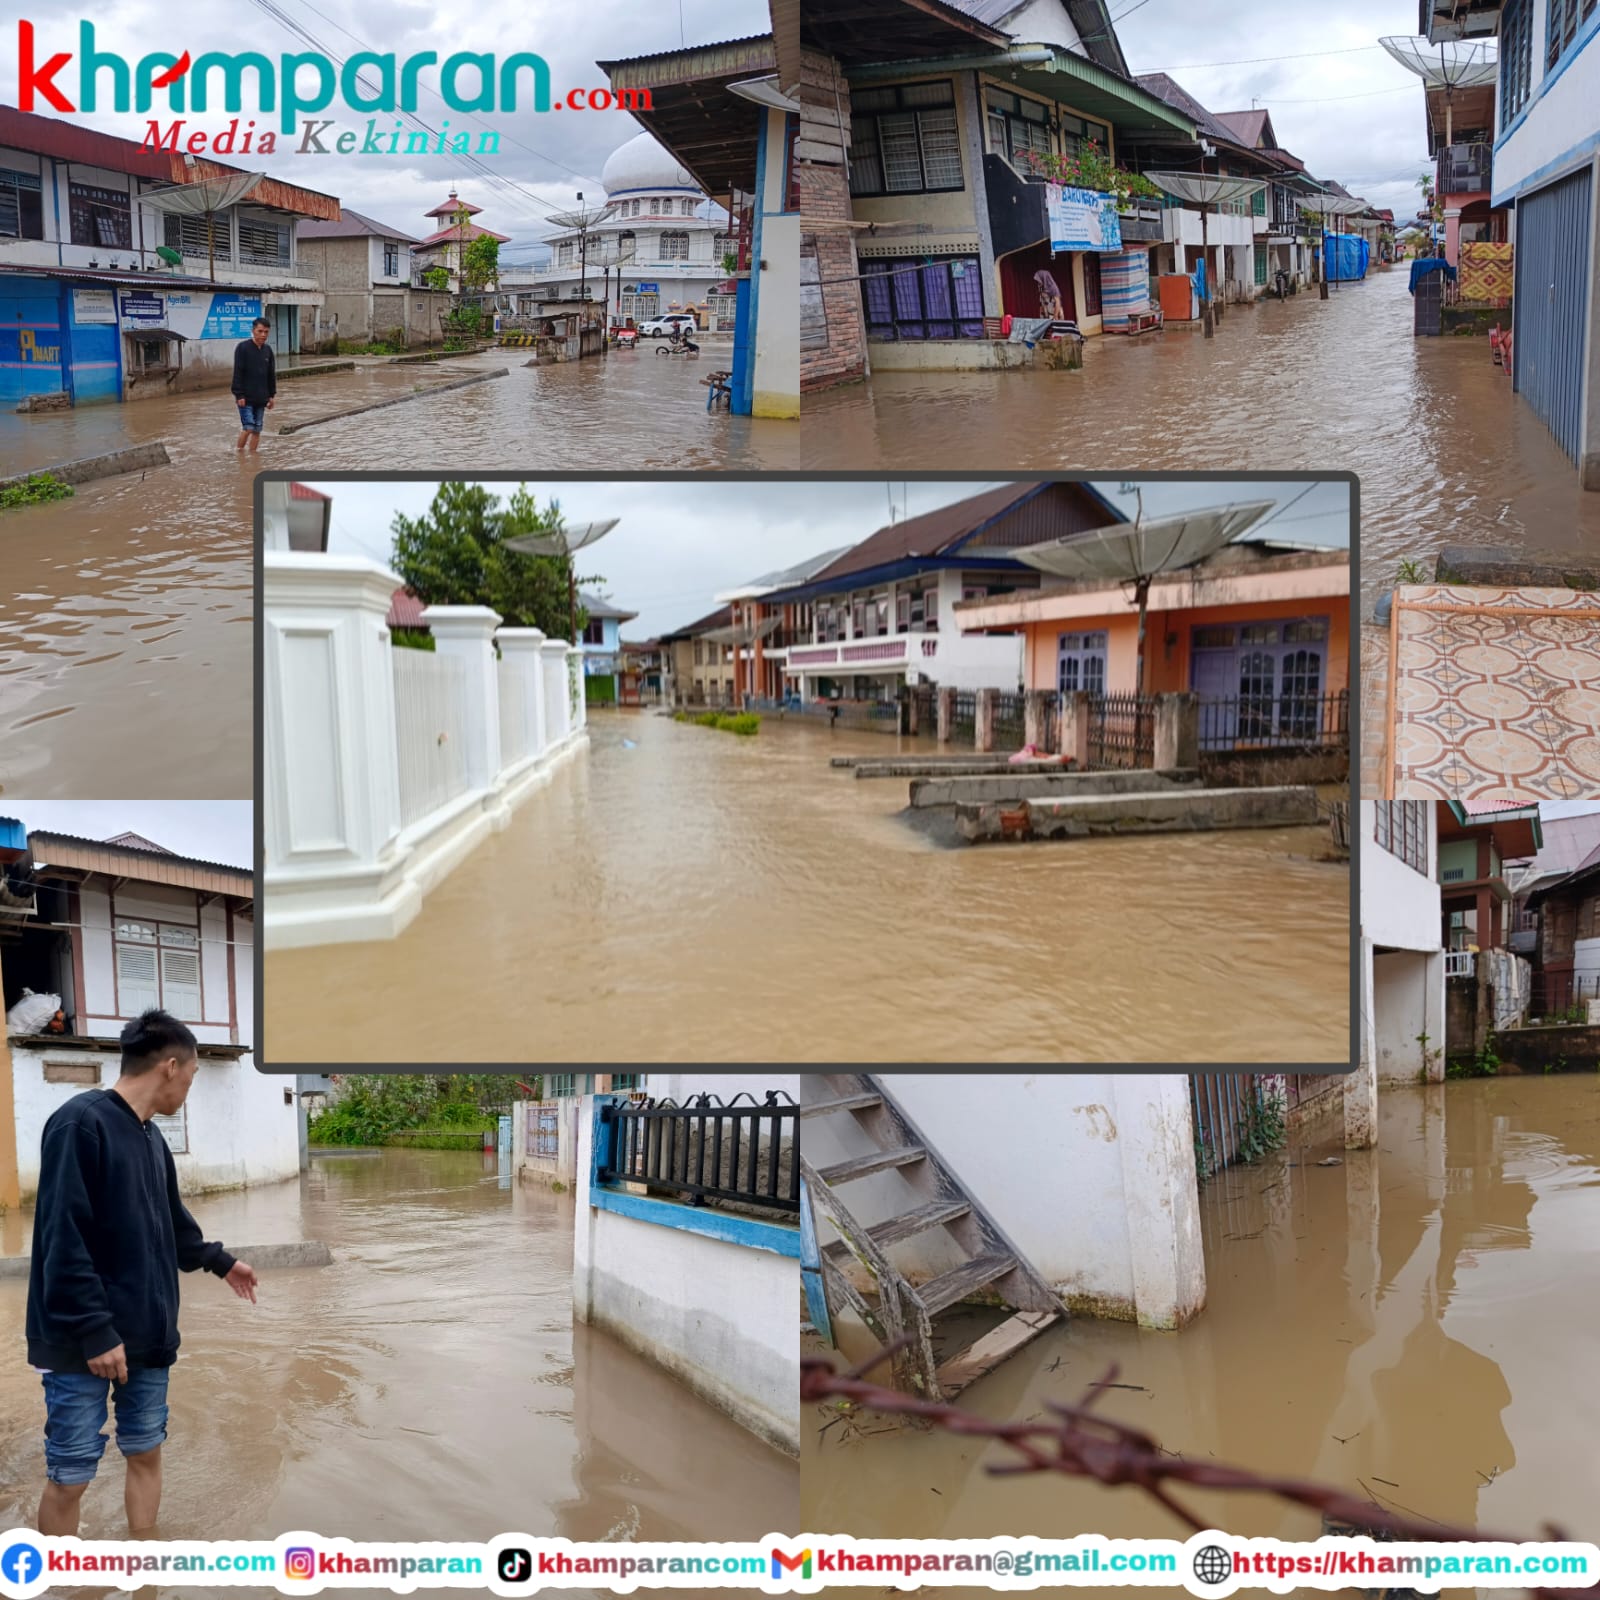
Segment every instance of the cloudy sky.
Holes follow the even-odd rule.
[[[1192,0],[1116,0],[1112,11],[1132,70],[1167,70],[1213,111],[1248,109],[1254,97],[1269,106],[1278,138],[1313,169],[1407,218],[1415,212],[1426,147],[1421,86],[1375,44],[1379,35],[1415,32],[1414,0],[1353,0],[1335,7],[1277,0],[1233,0],[1226,6],[1196,6]],[[652,6],[629,0],[498,0],[249,0],[209,7],[192,0],[123,0],[99,16],[96,44],[134,58],[153,48],[263,52],[272,57],[310,47],[285,19],[339,59],[369,47],[407,56],[421,50],[536,51],[550,63],[553,90],[606,84],[594,62],[771,31],[765,0],[671,0]],[[418,115],[435,126],[447,115],[453,130],[495,126],[503,133],[492,179],[457,157],[273,156],[263,164],[273,175],[339,196],[345,204],[420,237],[428,225],[421,214],[443,200],[453,181],[484,213],[482,223],[512,237],[504,259],[525,261],[551,229],[548,211],[569,206],[579,190],[593,200],[606,155],[639,130],[627,113],[568,112],[473,116],[450,111],[430,92],[438,78],[429,71]],[[26,10],[38,27],[38,54],[77,47],[80,0],[33,0]],[[101,113],[83,119],[107,131],[138,137],[144,128],[138,118]],[[16,103],[14,52],[0,50],[0,102]],[[228,117],[212,113],[189,117],[189,127],[220,131]],[[365,122],[345,109],[336,114],[342,128]]]
[[[101,841],[129,830],[177,854],[200,860],[249,869],[253,864],[253,805],[248,801],[0,801],[0,814],[15,816],[31,831],[45,830]]]
[[[545,483],[531,478],[528,486],[542,504],[556,498],[569,524],[619,517],[616,529],[580,556],[580,571],[601,576],[595,590],[640,615],[624,627],[625,637],[641,639],[684,625],[717,608],[717,594],[826,550],[858,542],[890,520],[891,502],[896,516],[925,512],[991,486],[985,483],[775,482]],[[1147,516],[1243,500],[1272,500],[1272,524],[1288,540],[1348,547],[1349,501],[1345,483],[1189,482],[1146,484],[1143,502]],[[394,514],[420,515],[435,493],[430,483],[361,483],[307,480],[333,497],[329,549],[387,560],[392,546],[390,530]],[[1099,486],[1131,511],[1136,497],[1121,488],[1125,480],[1108,480]],[[508,496],[515,484],[490,486]]]

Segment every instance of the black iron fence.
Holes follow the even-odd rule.
[[[1130,695],[1091,695],[1089,702],[1088,765],[1092,770],[1151,768],[1154,764],[1154,697]]]
[[[1199,707],[1199,747],[1202,752],[1248,749],[1349,749],[1349,700],[1348,691],[1321,695],[1270,695],[1224,698],[1202,697]]]
[[[1000,692],[995,697],[992,727],[995,750],[1020,749],[1025,741],[1025,698],[1023,694]]]
[[[951,742],[974,745],[976,738],[976,694],[972,692],[958,692],[954,696],[951,732]]]
[[[609,1141],[597,1173],[602,1184],[636,1183],[686,1196],[691,1205],[725,1202],[792,1213],[799,1213],[799,1170],[796,1158],[799,1105],[780,1091],[767,1091],[762,1104],[743,1091],[726,1104],[711,1094],[697,1095],[681,1106],[670,1100],[647,1100],[631,1104],[607,1103],[601,1109],[601,1126]]]
[[[1528,1021],[1533,1022],[1560,1022],[1583,1023],[1587,1021],[1588,1003],[1600,998],[1600,975],[1539,971],[1532,974]]]

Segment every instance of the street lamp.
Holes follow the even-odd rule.
[[[572,527],[562,527],[547,533],[533,533],[514,536],[504,541],[504,547],[516,553],[564,558],[568,561],[569,597],[569,626],[572,645],[578,645],[576,617],[577,601],[575,569],[571,561],[572,553],[597,541],[616,526],[620,517],[590,522]]]

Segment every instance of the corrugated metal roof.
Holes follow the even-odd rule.
[[[289,487],[290,499],[313,501],[328,501],[332,498],[323,492],[317,491],[304,483],[294,482]]]
[[[50,277],[63,280],[145,287],[199,290],[207,292],[270,290],[275,286],[267,280],[256,282],[220,281],[213,283],[206,278],[135,271],[130,269],[117,270],[72,268],[49,265],[17,265],[0,262],[0,272],[10,276]]]
[[[202,156],[188,157],[183,153],[164,148],[152,150],[142,144],[57,119],[24,112],[12,106],[0,105],[0,144],[173,184],[186,184],[252,170]],[[293,212],[307,217],[337,219],[341,211],[336,197],[265,177],[247,198],[247,203]]]
[[[313,220],[299,224],[295,232],[298,239],[357,237],[376,237],[399,240],[411,244],[420,242],[412,236],[347,207],[343,207],[338,221]]]
[[[1134,81],[1169,105],[1181,111],[1193,121],[1198,129],[1212,139],[1236,146],[1241,145],[1237,135],[1166,73],[1157,72],[1137,75]]]
[[[682,628],[661,635],[661,643],[666,644],[676,640],[704,633],[713,628],[724,625],[731,621],[731,606],[726,605]]]
[[[585,611],[592,617],[630,620],[636,617],[637,613],[625,610],[600,597],[579,590],[578,599]]]
[[[64,868],[253,899],[254,875],[249,869],[189,858],[149,848],[44,831],[33,831],[28,838],[37,868]]]

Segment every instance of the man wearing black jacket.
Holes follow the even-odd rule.
[[[235,350],[232,384],[232,392],[239,410],[240,432],[236,445],[237,450],[257,451],[266,411],[275,405],[276,381],[274,352],[267,341],[271,330],[266,318],[257,318],[253,325],[251,338],[238,343]]]
[[[53,1113],[44,1126],[25,1327],[29,1362],[43,1377],[47,1409],[45,1448],[48,1480],[39,1505],[38,1532],[49,1535],[76,1535],[82,1496],[105,1449],[108,1397],[114,1407],[116,1442],[126,1461],[125,1505],[131,1533],[145,1533],[155,1525],[161,1491],[161,1446],[166,1436],[168,1371],[178,1355],[178,1272],[204,1268],[225,1280],[240,1298],[256,1301],[257,1274],[213,1242],[207,1242],[180,1199],[174,1159],[152,1116],[174,1114],[183,1106],[198,1067],[194,1033],[166,1012],[151,1009],[121,1030],[121,1076],[109,1091],[84,1091]]]

